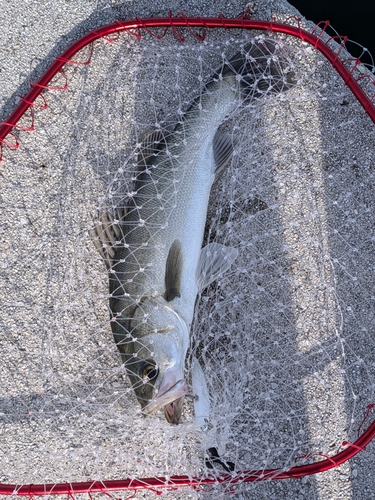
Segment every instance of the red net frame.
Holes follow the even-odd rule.
[[[127,21],[119,21],[92,31],[74,43],[57,58],[37,82],[30,82],[31,89],[25,97],[20,97],[21,102],[5,122],[0,122],[0,160],[1,162],[3,145],[13,149],[18,149],[20,144],[13,130],[34,131],[34,108],[46,109],[48,105],[43,94],[44,90],[60,91],[68,89],[68,81],[63,68],[67,64],[89,65],[91,61],[95,41],[103,37],[111,43],[116,41],[121,31],[126,31],[141,40],[142,30],[159,39],[164,37],[167,31],[171,30],[175,38],[181,42],[186,41],[182,29],[200,41],[204,40],[207,29],[219,28],[226,29],[253,29],[281,33],[293,36],[312,45],[325,56],[342,78],[371,119],[375,124],[375,77],[369,74],[355,75],[355,71],[362,63],[360,59],[342,55],[348,38],[340,35],[322,38],[330,24],[328,20],[318,24],[311,33],[301,28],[301,19],[294,16],[288,19],[298,25],[270,21],[250,20],[250,11],[246,11],[243,15],[235,19],[231,19],[221,16],[216,18],[186,17],[182,12],[173,17],[170,12],[167,18],[157,18],[135,19]],[[240,471],[207,477],[192,477],[187,475],[119,480],[68,483],[19,485],[13,484],[0,484],[0,494],[26,496],[67,494],[71,499],[74,494],[83,494],[103,493],[112,498],[112,491],[134,491],[148,489],[160,494],[162,490],[172,491],[184,487],[190,487],[198,490],[206,486],[218,484],[229,485],[233,487],[239,484],[258,481],[298,478],[326,471],[339,466],[362,451],[375,436],[375,420],[361,435],[360,432],[374,404],[369,404],[366,415],[358,429],[358,439],[353,443],[345,441],[341,445],[344,449],[332,456],[319,454],[299,457],[305,459],[321,457],[325,459],[306,465],[297,465],[286,471],[282,469],[265,469]],[[89,56],[85,62],[74,61],[74,56],[86,46],[90,46]],[[59,72],[65,81],[61,87],[49,86],[50,82]],[[18,125],[19,121],[30,108],[31,124],[27,127]],[[369,95],[359,84],[367,79],[374,87],[374,95]],[[333,51],[329,44],[333,40],[339,43],[339,47]],[[153,28],[165,28],[162,34],[153,33]],[[43,104],[35,103],[40,95]],[[192,28],[199,28],[203,31],[199,33]],[[14,140],[6,139],[10,134]]]
[[[279,469],[268,469],[241,471],[230,474],[224,473],[219,476],[211,477],[201,477],[181,476],[159,477],[120,480],[114,481],[97,481],[74,483],[46,484],[32,484],[21,486],[13,484],[0,484],[0,493],[4,495],[10,495],[27,496],[31,498],[36,495],[67,495],[71,497],[75,494],[87,493],[90,495],[94,493],[105,493],[111,498],[116,498],[111,495],[110,491],[134,491],[149,489],[160,494],[163,490],[172,491],[184,487],[189,487],[198,490],[206,486],[222,484],[232,487],[242,483],[249,483],[257,481],[266,481],[284,479],[296,479],[332,469],[342,464],[353,457],[366,448],[367,444],[375,437],[375,420],[360,437],[353,443],[345,441],[341,444],[347,448],[337,454],[314,463],[305,465],[298,465],[286,471]],[[369,413],[375,405],[371,403],[368,407],[366,415],[359,428],[359,432]],[[309,456],[300,458],[313,458]],[[319,453],[318,456],[326,456]]]
[[[36,495],[51,495],[66,494],[72,499],[72,495],[86,493],[90,495],[94,493],[106,493],[110,498],[114,498],[110,492],[117,491],[134,491],[148,489],[160,494],[163,490],[172,491],[184,487],[189,487],[198,490],[205,486],[221,484],[233,487],[242,483],[297,478],[322,472],[339,466],[366,448],[367,444],[375,437],[375,420],[358,438],[353,444],[345,441],[341,444],[346,449],[336,454],[314,463],[292,467],[287,471],[280,469],[266,469],[236,472],[231,474],[226,473],[213,477],[193,477],[185,475],[177,476],[132,479],[105,481],[80,482],[74,483],[17,485],[0,484],[0,493],[6,495],[27,496],[31,498]],[[359,428],[359,432],[368,415],[375,405],[370,404],[365,417]],[[308,456],[303,458],[313,458]]]

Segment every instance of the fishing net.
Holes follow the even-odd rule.
[[[354,442],[368,404],[374,401],[374,298],[372,280],[374,255],[373,218],[374,209],[373,124],[356,99],[325,58],[305,42],[278,33],[208,30],[203,38],[201,31],[156,29],[137,38],[129,31],[95,42],[95,50],[85,47],[50,85],[59,89],[70,83],[66,91],[45,93],[49,108],[36,112],[37,132],[22,135],[21,151],[8,151],[2,169],[1,209],[2,213],[1,348],[4,361],[1,366],[1,483],[15,484],[79,482],[180,475],[214,479],[211,492],[188,490],[164,494],[166,498],[211,498],[229,494],[217,481],[226,472],[238,481],[237,471],[279,469],[279,473],[341,451],[343,441]],[[144,418],[111,333],[107,268],[93,241],[93,230],[123,229],[118,220],[132,197],[141,155],[158,155],[145,150],[144,138],[156,130],[171,138],[192,103],[201,97],[207,81],[235,55],[255,45],[264,47],[263,79],[270,85],[245,102],[239,100],[218,129],[232,138],[233,154],[214,182],[209,201],[203,246],[214,242],[238,250],[235,262],[197,295],[185,368],[189,388],[179,425],[168,424],[162,411]],[[293,85],[275,93],[272,63],[295,75]],[[353,64],[352,75],[358,79],[370,74],[364,65]],[[257,498],[271,498],[277,486],[264,485]],[[204,415],[197,415],[197,398],[206,403]],[[371,95],[372,82],[362,78],[363,89]],[[134,498],[152,498],[153,492],[139,492]],[[241,485],[237,498],[245,498],[248,486]],[[27,128],[30,119],[24,116],[18,124]],[[107,257],[113,251],[108,237]],[[351,472],[347,463],[342,474]],[[40,96],[35,104],[45,105]],[[198,378],[193,388],[192,373]]]

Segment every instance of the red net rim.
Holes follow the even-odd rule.
[[[66,494],[70,496],[74,494],[105,492],[130,490],[135,491],[144,489],[161,490],[172,490],[184,487],[199,489],[205,485],[225,484],[233,486],[243,483],[297,478],[322,472],[339,466],[366,448],[367,444],[375,437],[375,420],[354,443],[343,442],[341,446],[347,446],[344,450],[332,456],[311,464],[296,466],[286,471],[279,469],[265,469],[235,472],[231,474],[225,472],[219,476],[205,477],[193,477],[185,475],[177,476],[132,479],[105,481],[96,481],[71,483],[18,485],[12,484],[0,484],[0,493],[6,495],[30,496]],[[367,415],[374,405],[368,407]]]

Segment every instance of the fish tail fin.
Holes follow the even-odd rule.
[[[234,56],[226,63],[222,69],[222,77],[233,75],[239,76],[241,92],[244,99],[258,98],[269,93],[278,93],[289,89],[296,84],[296,80],[295,73],[291,70],[284,57],[279,55],[281,46],[276,40],[262,38],[252,41],[245,45],[243,49]]]

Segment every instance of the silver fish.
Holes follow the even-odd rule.
[[[107,213],[93,232],[94,241],[109,269],[111,325],[115,341],[120,352],[133,388],[144,413],[149,414],[163,407],[166,419],[172,423],[179,423],[184,397],[188,389],[184,374],[184,364],[189,342],[189,335],[197,294],[231,266],[237,256],[238,250],[215,243],[202,247],[210,191],[217,171],[225,166],[231,158],[233,148],[231,136],[217,132],[219,125],[241,102],[250,101],[270,92],[279,92],[290,88],[294,81],[293,73],[284,72],[283,66],[275,55],[277,44],[268,38],[249,44],[219,69],[206,85],[203,93],[192,104],[181,121],[169,135],[160,131],[153,132],[145,139],[140,157],[140,170],[135,182],[134,195],[126,201],[126,207],[118,207],[116,221]]]

